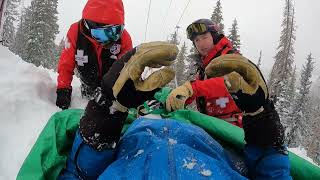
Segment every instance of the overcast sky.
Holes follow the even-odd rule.
[[[281,29],[280,25],[283,18],[282,16],[285,0],[221,0],[225,28],[225,32],[228,36],[233,19],[237,18],[241,41],[241,53],[256,63],[261,49],[263,51],[262,62],[263,68],[271,68],[274,62],[274,56],[276,53],[276,47],[278,46]],[[320,27],[320,0],[295,0],[295,5],[297,32],[296,33],[297,39],[294,45],[296,54],[295,61],[299,69],[304,63],[307,56],[311,51],[317,63],[316,71],[320,73],[320,48],[318,44],[320,41],[319,31]],[[173,32],[186,5],[189,0],[173,0],[169,9],[170,0],[151,0],[151,8],[147,30],[146,41],[166,40],[169,34]],[[150,0],[123,0],[125,8],[125,16],[126,28],[131,35],[135,46],[145,41],[147,14]],[[186,39],[185,28],[193,21],[200,18],[210,18],[217,0],[191,0],[179,24],[180,28],[179,34],[182,42],[186,41],[191,48],[191,42]],[[59,0],[58,13],[59,11],[59,26],[60,32],[57,38],[57,42],[65,35],[71,23],[75,22],[81,18],[82,9],[87,0]]]

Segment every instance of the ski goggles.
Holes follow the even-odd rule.
[[[198,35],[203,34],[212,30],[215,27],[211,27],[206,24],[202,23],[193,23],[189,25],[186,30],[187,32],[187,38],[191,40],[193,40],[197,34]]]
[[[93,38],[97,40],[99,42],[103,44],[106,44],[113,41],[114,42],[120,39],[120,37],[124,29],[124,25],[106,25],[99,23],[91,22],[93,21],[84,20],[84,23],[85,25],[89,30]]]

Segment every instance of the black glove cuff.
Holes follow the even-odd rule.
[[[245,134],[245,139],[248,144],[251,144],[256,145],[260,147],[282,147],[284,143],[284,129],[280,121],[279,115],[278,114],[274,107],[273,102],[269,101],[264,105],[264,111],[254,116],[249,116],[251,115],[245,116],[243,118],[243,127]]]
[[[57,93],[56,105],[60,108],[62,109],[66,109],[70,106],[71,100],[72,89],[70,88],[60,88],[62,89],[57,89],[56,93]]]
[[[239,90],[239,91],[235,93],[231,93],[231,95],[236,104],[242,112],[250,113],[254,113],[255,112],[266,103],[266,100],[265,95],[263,90],[259,85],[259,87],[255,93],[251,95],[249,94],[243,93],[242,90]]]
[[[94,100],[90,100],[86,108],[85,113],[82,117],[80,121],[80,128],[79,126],[80,133],[86,143],[90,145],[95,149],[99,151],[103,150],[107,148],[114,148],[118,141],[121,135],[121,131],[128,113],[121,112],[117,111],[112,114],[110,114],[109,106],[101,106],[97,104]],[[109,102],[105,104],[110,104]]]

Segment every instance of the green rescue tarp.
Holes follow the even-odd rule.
[[[64,166],[65,166],[67,157],[72,145],[73,139],[79,123],[80,118],[84,111],[80,109],[71,109],[58,112],[52,116],[39,136],[37,140],[23,164],[17,176],[17,179],[29,180],[48,179],[56,179]],[[232,125],[222,120],[212,117],[190,110],[181,110],[170,113],[166,113],[164,109],[159,109],[152,112],[156,114],[160,114],[164,118],[171,118],[188,123],[194,124],[204,129],[217,140],[236,150],[242,149],[245,143],[244,140],[244,133],[242,129]],[[294,179],[320,179],[320,168],[290,152],[289,157],[291,165],[291,174]],[[131,110],[128,117],[123,132],[136,117],[136,112]],[[168,92],[168,89],[164,89],[154,96],[159,100],[163,102]]]

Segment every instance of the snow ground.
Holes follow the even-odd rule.
[[[20,58],[12,53],[6,48],[0,45],[0,125],[0,179],[6,180],[15,179],[20,167],[36,140],[42,129],[48,120],[55,112],[60,111],[61,110],[55,106],[56,92],[56,80],[57,74],[53,71],[41,67],[37,67],[20,59]],[[87,100],[82,99],[80,93],[80,80],[74,77],[73,85],[73,92],[71,108],[84,108],[86,104]],[[310,161],[311,159],[306,156],[305,150],[298,148],[291,149],[291,151],[304,158]]]
[[[55,106],[56,92],[56,80],[57,74],[53,71],[41,67],[37,67],[22,60],[17,56],[12,53],[6,48],[0,45],[0,124],[0,179],[15,179],[20,167],[47,121],[55,112],[60,111],[61,110]],[[73,84],[72,108],[84,108],[87,101],[82,99],[80,93],[80,81],[75,77]]]

